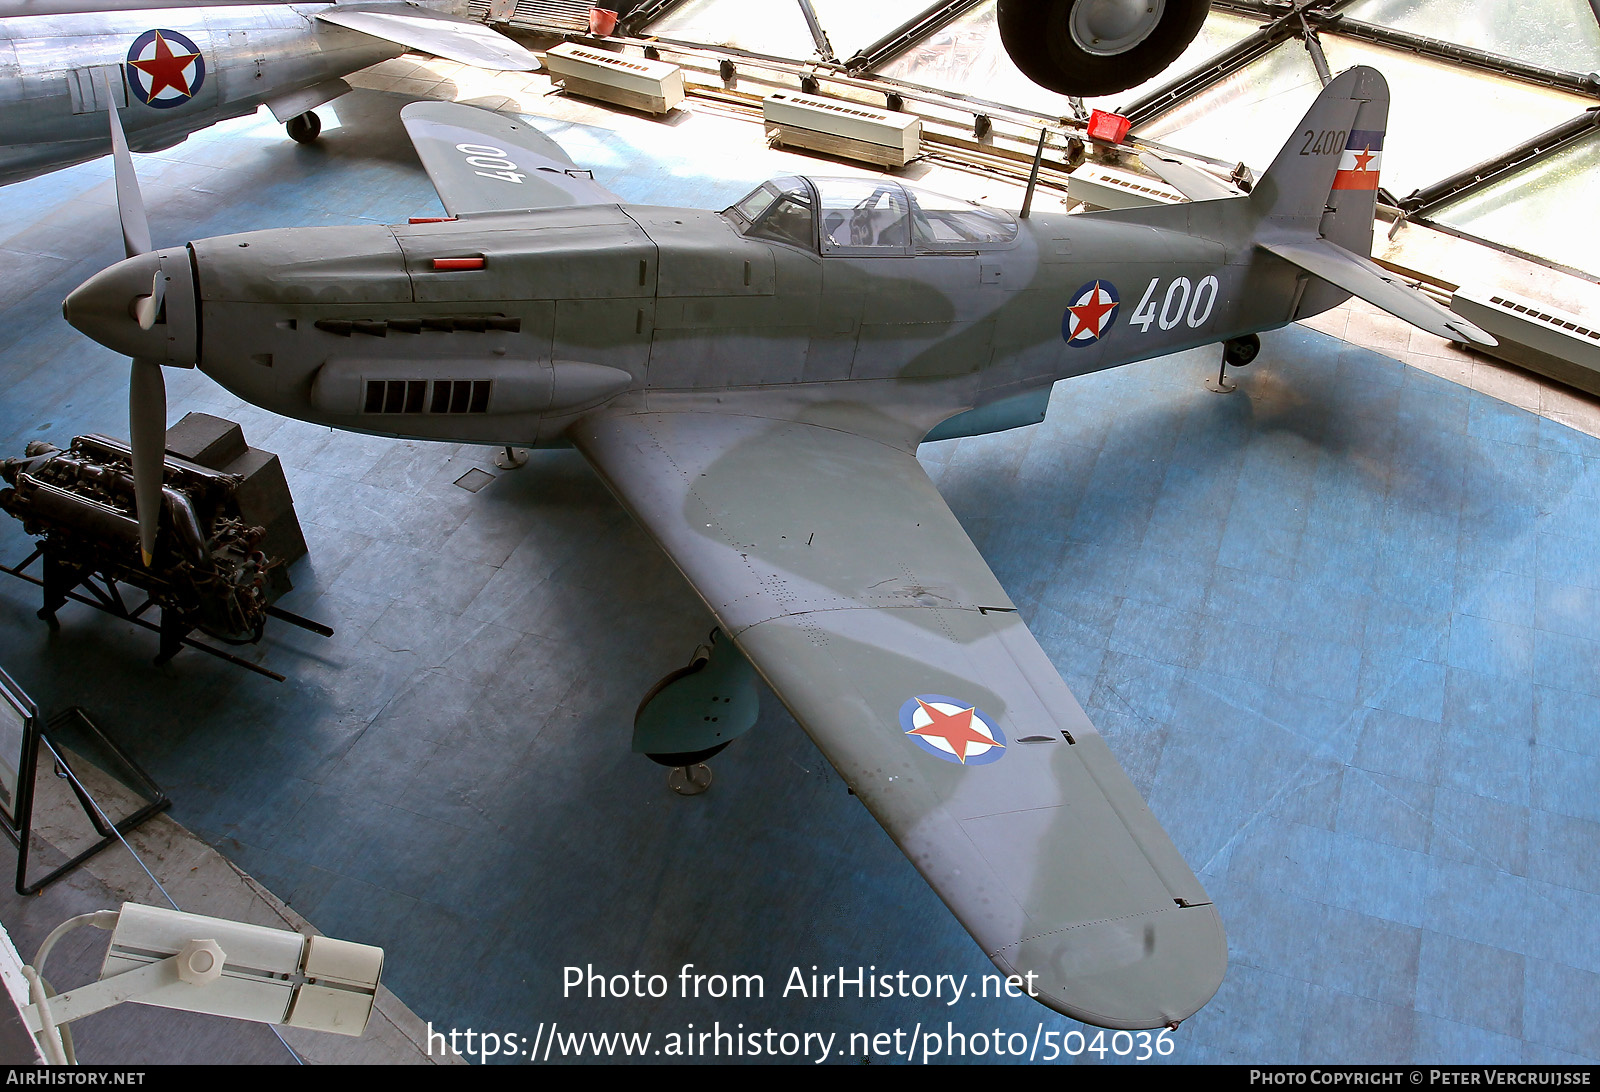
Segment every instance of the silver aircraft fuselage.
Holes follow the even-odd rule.
[[[285,105],[296,114],[325,102],[343,88],[334,83],[343,76],[405,52],[404,45],[317,20],[315,15],[333,5],[273,3],[182,5],[62,3],[11,0],[0,5],[0,185],[100,157],[111,150],[106,115],[108,81],[133,151],[156,151],[176,144],[198,129],[272,105],[282,121]],[[464,0],[423,0],[418,7],[454,14],[466,7]],[[140,59],[153,70],[128,71]],[[333,93],[306,95],[319,87]]]

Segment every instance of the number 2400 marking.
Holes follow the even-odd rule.
[[[1305,139],[1299,155],[1323,155],[1338,152],[1344,149],[1347,134],[1347,130],[1307,130],[1304,134]]]
[[[1217,276],[1207,275],[1194,287],[1186,277],[1175,278],[1168,286],[1158,312],[1156,301],[1160,278],[1152,278],[1129,320],[1130,324],[1139,326],[1142,332],[1148,332],[1152,322],[1157,322],[1162,330],[1172,330],[1182,321],[1190,328],[1197,328],[1205,323],[1211,315],[1219,289]]]

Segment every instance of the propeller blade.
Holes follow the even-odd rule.
[[[105,77],[115,173],[115,183],[126,256],[131,257],[150,251],[152,247],[148,220],[124,131],[117,111],[116,100],[108,72]]]
[[[159,319],[164,302],[166,279],[159,267],[153,277],[150,295],[136,297],[133,303],[133,314],[142,330],[150,330]]]
[[[166,406],[164,376],[159,363],[135,359],[132,363],[130,378],[130,442],[141,555],[146,568],[151,564],[159,525],[164,469]]]

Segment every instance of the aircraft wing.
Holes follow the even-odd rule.
[[[533,71],[540,67],[539,58],[516,43],[482,24],[404,4],[371,4],[357,6],[341,5],[316,13],[316,19],[465,64],[492,70]]]
[[[859,408],[838,419],[788,420],[705,411],[614,413],[583,420],[568,434],[613,490],[670,555],[728,632],[846,781],[1002,971],[1034,977],[1038,999],[1072,1017],[1109,1028],[1150,1029],[1185,1019],[1212,997],[1225,972],[1226,944],[1216,909],[1078,704],[914,456],[914,446],[871,439],[873,413]]]
[[[401,109],[401,119],[445,208],[453,217],[493,211],[520,211],[548,207],[622,203],[622,199],[598,183],[587,170],[579,168],[555,141],[535,128],[510,117],[453,102],[425,101],[409,104]]]

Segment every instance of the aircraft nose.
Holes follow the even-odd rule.
[[[63,303],[63,316],[70,325],[108,348],[132,358],[183,367],[197,364],[198,346],[194,285],[187,250],[149,252],[126,259],[95,274],[71,293]]]

